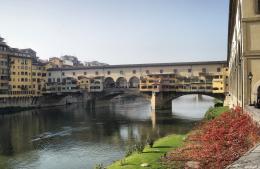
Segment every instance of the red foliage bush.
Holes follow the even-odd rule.
[[[196,161],[200,162],[200,168],[223,168],[237,159],[255,145],[260,139],[260,129],[254,124],[249,116],[242,112],[240,108],[235,109],[228,112],[224,113],[219,117],[207,122],[205,122],[198,127],[197,130],[189,135],[186,141],[187,141],[184,147],[180,148],[169,153],[167,155],[164,159],[168,164],[172,161]]]

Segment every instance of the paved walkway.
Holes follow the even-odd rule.
[[[233,164],[226,168],[229,169],[260,169],[260,144],[258,145],[243,156],[238,160],[233,163]],[[253,107],[247,106],[245,109],[254,120],[256,122],[260,125],[260,109],[256,109]]]
[[[259,126],[260,124],[260,109],[258,109],[252,106],[246,106],[245,109],[245,111],[249,113],[249,114],[253,119],[254,121],[258,123]]]
[[[249,152],[243,156],[238,160],[231,165],[232,166],[227,167],[227,169],[260,169],[260,145],[257,146]]]

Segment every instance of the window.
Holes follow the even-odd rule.
[[[202,72],[205,73],[206,73],[206,68],[202,68]]]
[[[48,76],[51,76],[51,73],[48,73]]]
[[[160,73],[163,73],[163,69],[162,70],[161,68]]]
[[[174,69],[173,71],[175,74],[178,73],[178,69]]]
[[[259,14],[260,14],[260,0],[256,0],[256,13]]]
[[[217,72],[220,72],[221,70],[221,68],[217,68]]]
[[[112,73],[109,71],[107,71],[107,74],[110,75]]]
[[[123,74],[123,71],[121,69],[120,74]]]
[[[135,74],[136,74],[136,70],[133,70],[132,73]]]
[[[65,72],[62,72],[62,76],[65,76]]]
[[[87,75],[87,72],[84,72],[84,75]]]
[[[191,67],[189,70],[188,68],[188,72],[191,73],[192,71]]]
[[[97,71],[94,73],[97,75],[100,73]]]
[[[73,72],[73,76],[77,75],[75,74],[77,73]]]
[[[148,70],[146,70],[146,74],[149,74],[151,72]]]

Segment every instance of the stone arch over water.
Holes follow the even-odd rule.
[[[140,79],[138,77],[134,76],[130,78],[129,81],[129,88],[139,88]]]
[[[119,77],[116,81],[116,87],[119,88],[127,88],[128,86],[126,78],[122,77]]]
[[[115,86],[115,82],[113,78],[111,77],[107,77],[106,79],[105,77],[104,83],[104,87],[107,88],[114,88]]]

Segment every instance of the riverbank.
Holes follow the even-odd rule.
[[[221,115],[212,120],[207,121],[202,123],[194,130],[188,135],[186,140],[184,146],[176,150],[169,152],[166,157],[163,158],[163,160],[169,167],[172,163],[181,162],[182,164],[191,168],[224,168],[238,159],[247,152],[258,143],[260,142],[260,129],[253,121],[248,114],[242,112],[242,111],[239,107],[228,112],[221,113]]]
[[[85,92],[86,93],[73,93],[61,95],[52,95],[52,94],[36,97],[6,98],[0,98],[0,114],[10,114],[27,110],[37,109],[44,108],[60,106],[64,106],[70,104],[77,103],[81,103],[90,101],[93,97],[91,95]]]
[[[223,168],[235,161],[249,150],[260,141],[259,128],[254,124],[249,116],[245,114],[239,109],[228,111],[228,107],[215,107],[208,110],[203,121],[198,125],[186,136],[171,135],[160,139],[155,142],[155,147],[151,149],[147,145],[142,153],[135,153],[125,158],[114,163],[107,168],[110,169],[115,169],[124,168],[128,169],[133,168],[145,168],[140,165],[149,165],[149,168],[157,168],[161,169],[168,168],[182,168],[186,167],[195,168]],[[158,143],[162,147],[167,147],[167,149],[161,150],[156,148]]]
[[[143,165],[147,164],[151,169],[163,169],[168,167],[162,163],[161,158],[174,149],[184,146],[185,140],[187,136],[188,135],[177,135],[173,134],[159,139],[155,142],[153,148],[147,145],[144,149],[142,153],[138,153],[136,152],[127,157],[125,157],[122,159],[115,162],[111,165],[106,168],[109,169],[130,169],[134,168],[138,169],[145,168],[140,165],[144,164]],[[212,119],[218,116],[222,113],[228,110],[228,107],[214,107],[216,108],[211,108],[207,111],[205,115],[205,119]],[[177,168],[179,167],[180,168],[182,164],[180,163],[176,163],[174,164]]]
[[[142,153],[135,152],[129,156],[122,159],[118,161],[107,167],[107,169],[133,169],[133,168],[138,169],[145,168],[140,165],[148,166],[147,167],[151,169],[162,169],[166,167],[160,162],[160,158],[164,155],[169,151],[173,149],[175,149],[182,146],[185,139],[186,135],[177,135],[173,134],[175,135],[171,135],[161,138],[154,142],[153,147],[151,147],[147,145],[144,149]]]

